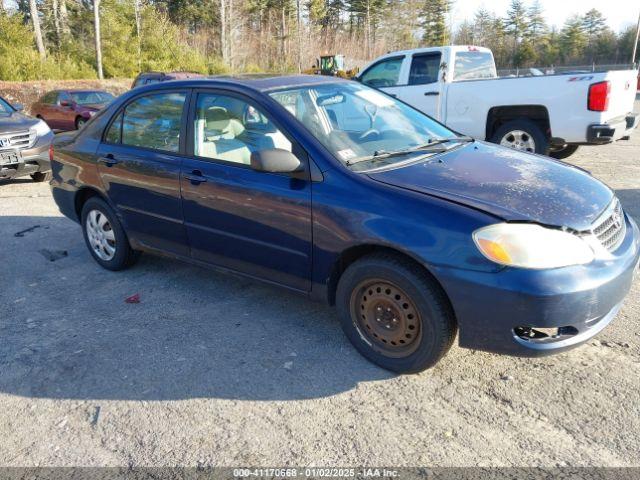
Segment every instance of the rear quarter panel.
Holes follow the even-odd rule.
[[[505,78],[490,80],[476,80],[455,82],[448,84],[446,89],[445,124],[462,133],[481,139],[486,138],[486,123],[489,110],[494,107],[517,105],[542,105],[548,109],[552,136],[563,138],[568,142],[585,142],[587,126],[596,123],[602,123],[611,112],[592,112],[587,109],[588,91],[591,84],[610,78],[616,77],[624,72],[608,72],[571,75],[555,75],[519,78]],[[631,109],[633,101],[626,108],[627,113]],[[625,100],[615,100],[616,104]]]

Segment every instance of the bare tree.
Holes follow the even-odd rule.
[[[29,0],[30,14],[34,31],[35,40],[38,51],[42,60],[46,60],[46,51],[44,45],[42,33],[40,23],[39,13],[37,7],[36,0]]]
[[[70,34],[69,20],[68,16],[68,12],[66,2],[66,0],[59,0],[59,15],[61,30],[64,36]]]
[[[219,14],[220,18],[220,28],[219,26],[220,34],[220,43],[222,58],[225,63],[229,63],[228,40],[228,36],[227,31],[228,27],[227,23],[226,0],[220,0]]]
[[[52,0],[52,10],[54,21],[54,26],[56,37],[56,42],[58,49],[60,48],[62,36],[59,11],[59,7],[58,0]]]
[[[94,12],[94,22],[95,40],[96,60],[96,64],[98,76],[99,80],[104,78],[103,72],[102,59],[101,42],[100,19],[99,7],[100,5],[100,0],[93,0]]]

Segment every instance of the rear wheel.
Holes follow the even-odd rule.
[[[345,271],[339,282],[336,297],[336,302],[344,332],[359,352],[369,360],[385,369],[400,373],[417,373],[433,366],[446,354],[452,344],[456,331],[455,319],[447,298],[438,284],[416,265],[399,257],[387,254],[376,254],[359,259]]]
[[[92,197],[84,204],[81,215],[83,232],[86,245],[94,259],[104,268],[115,271],[124,269],[133,264],[138,257],[138,253],[131,248],[125,232],[112,209],[100,198]]]
[[[579,149],[578,145],[566,145],[565,147],[558,150],[554,150],[550,151],[549,156],[558,159],[564,159],[569,157],[575,153]]]
[[[491,137],[490,141],[499,145],[523,151],[545,155],[549,154],[549,140],[541,128],[534,122],[524,118],[509,121],[505,123],[498,128]]]
[[[30,175],[34,182],[46,182],[50,181],[52,177],[52,173],[50,172],[37,172]]]

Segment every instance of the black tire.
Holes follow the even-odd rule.
[[[512,120],[503,124],[494,132],[489,141],[493,143],[500,144],[503,138],[513,131],[521,131],[526,133],[532,139],[535,144],[535,149],[530,153],[535,153],[543,155],[548,155],[549,151],[549,139],[545,133],[538,124],[525,118],[520,118],[518,119]]]
[[[382,253],[367,256],[350,265],[340,278],[336,294],[336,304],[343,330],[350,341],[363,356],[380,367],[398,373],[417,373],[434,366],[447,352],[453,343],[457,329],[454,314],[446,295],[437,282],[418,266],[412,262],[391,254]],[[414,318],[415,325],[406,324],[409,320],[401,319],[399,324],[386,328],[406,327],[401,333],[410,332],[414,334],[414,340],[407,340],[408,344],[391,346],[381,337],[374,338],[376,329],[384,331],[379,323],[372,328],[364,318],[365,305],[359,302],[366,301],[376,302],[373,298],[382,299],[392,305],[395,300],[404,305],[393,312],[403,314],[401,308],[410,309],[404,311],[415,311],[417,315],[408,314]],[[375,297],[376,281],[391,286],[387,291],[388,298],[378,288],[378,297]],[[379,311],[380,307],[373,303],[370,310]],[[380,322],[380,318],[371,319],[371,323]],[[396,323],[395,313],[389,313],[395,317],[391,319]],[[375,295],[368,299],[367,293]],[[366,285],[370,281],[372,286]]]
[[[125,269],[132,265],[137,260],[139,253],[131,248],[127,235],[112,208],[103,200],[97,197],[91,197],[85,203],[82,208],[81,217],[83,236],[88,249],[94,259],[103,267],[108,270],[117,271]],[[113,233],[115,253],[112,258],[101,258],[95,250],[89,238],[87,223],[87,219],[92,211],[96,211],[105,216],[109,226]]]
[[[549,156],[553,157],[553,158],[561,160],[569,157],[577,151],[579,147],[578,145],[566,145],[565,147],[559,150],[554,150],[550,151]]]
[[[36,182],[49,182],[52,178],[52,173],[50,172],[37,172],[30,175],[33,181]]]
[[[75,124],[76,130],[80,130],[82,127],[87,121],[85,118],[78,116],[75,121]]]

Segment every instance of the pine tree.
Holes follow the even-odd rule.
[[[565,63],[573,62],[581,60],[588,42],[587,36],[584,31],[583,19],[578,16],[573,16],[567,20],[560,34],[560,40],[561,54]]]
[[[504,22],[506,30],[512,41],[513,66],[519,66],[516,62],[516,57],[518,49],[518,46],[526,32],[528,27],[528,17],[527,10],[522,0],[512,0]]]
[[[422,40],[428,46],[442,46],[449,44],[450,33],[447,24],[447,18],[452,6],[452,0],[425,0],[421,15],[421,26],[424,30]]]

